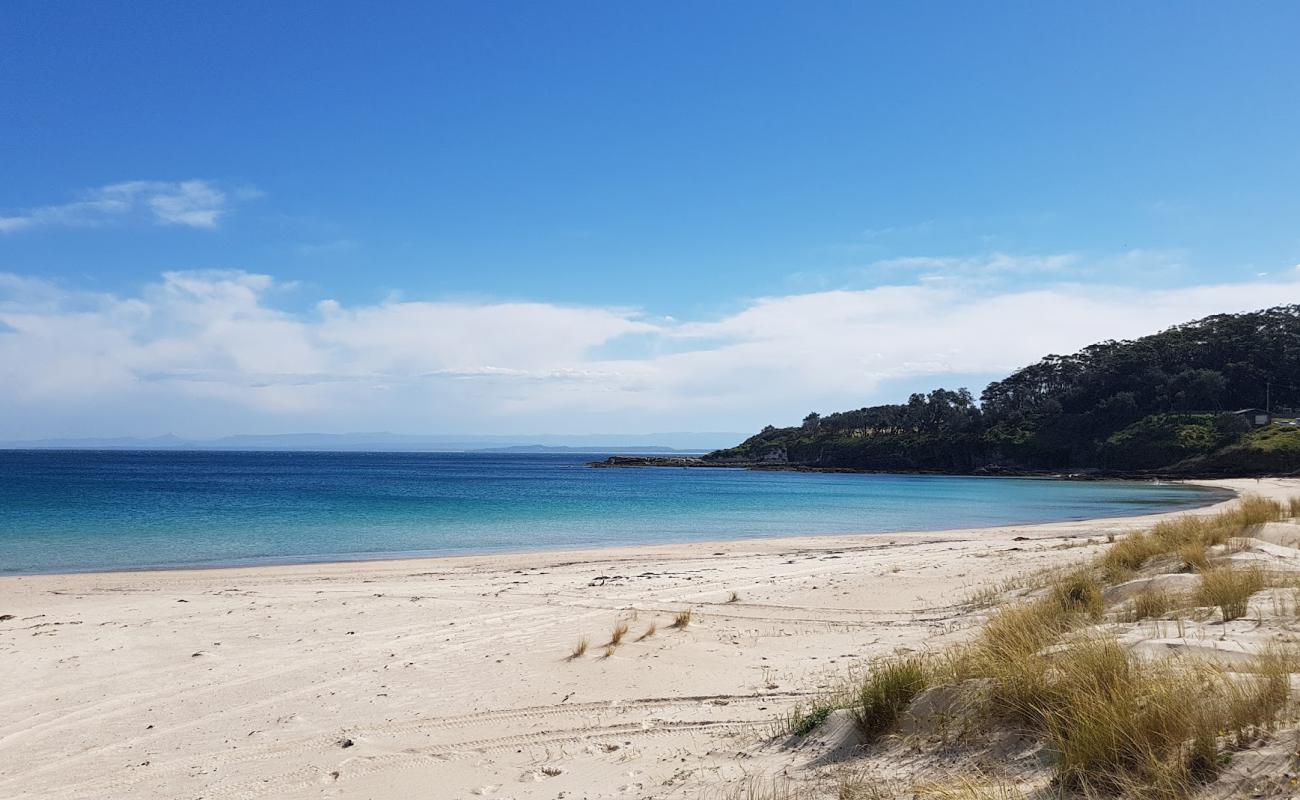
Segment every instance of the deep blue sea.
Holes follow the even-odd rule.
[[[0,451],[0,574],[361,559],[393,556],[458,554],[848,532],[872,533],[1039,522],[1147,513],[1203,504],[1219,499],[1220,493],[1179,486],[1129,482],[1078,482],[1026,479],[744,471],[732,469],[594,469],[584,464],[602,456],[575,454],[59,451]]]

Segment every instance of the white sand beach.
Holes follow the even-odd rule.
[[[1083,559],[1105,545],[1105,535],[1147,527],[1154,516],[928,533],[811,537],[533,554],[210,570],[0,577],[0,798],[80,798],[604,798],[700,797],[746,774],[778,771],[799,757],[760,746],[776,718],[868,657],[955,639],[981,616],[962,603],[976,588],[1037,569]],[[1280,497],[1300,494],[1300,479],[1210,481],[1231,489]],[[621,619],[630,631],[606,654],[611,631]],[[692,610],[689,627],[672,628],[675,613]],[[590,643],[583,657],[568,657],[583,635]]]

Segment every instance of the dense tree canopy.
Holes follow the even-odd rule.
[[[798,428],[767,428],[736,447],[710,454],[711,459],[722,461],[786,460],[810,466],[958,471],[998,468],[1041,470],[1106,469],[1120,471],[1213,468],[1215,454],[1233,447],[1235,470],[1245,463],[1241,448],[1251,443],[1250,425],[1230,411],[1267,405],[1284,412],[1300,405],[1300,305],[1242,314],[1215,315],[1134,340],[1101,342],[1070,355],[1051,355],[985,387],[978,402],[966,388],[913,394],[907,402],[806,417]]]

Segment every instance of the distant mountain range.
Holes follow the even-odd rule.
[[[0,441],[0,449],[100,449],[123,450],[274,450],[299,451],[467,452],[474,451],[533,453],[559,452],[610,453],[655,453],[702,452],[733,445],[744,438],[744,434],[709,432],[703,433],[681,432],[646,434],[581,434],[497,435],[413,435],[376,432],[336,434],[311,433],[257,435],[237,435],[211,439],[179,437],[171,434],[154,437],[79,438]]]

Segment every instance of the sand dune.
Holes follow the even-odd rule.
[[[776,718],[863,658],[955,638],[979,617],[961,603],[975,587],[1083,557],[1079,548],[1151,522],[1131,518],[933,533],[816,537],[537,554],[241,569],[0,578],[0,682],[0,797],[85,798],[421,797],[572,798],[694,797],[765,758],[764,769],[799,759],[756,747]],[[1281,496],[1300,493],[1300,480],[1218,481],[1225,487]],[[606,656],[605,644],[619,619],[630,626],[626,638]],[[691,608],[695,617],[685,630],[670,627],[675,612]],[[591,644],[583,658],[566,658],[584,634]],[[637,640],[654,620],[656,635]]]

